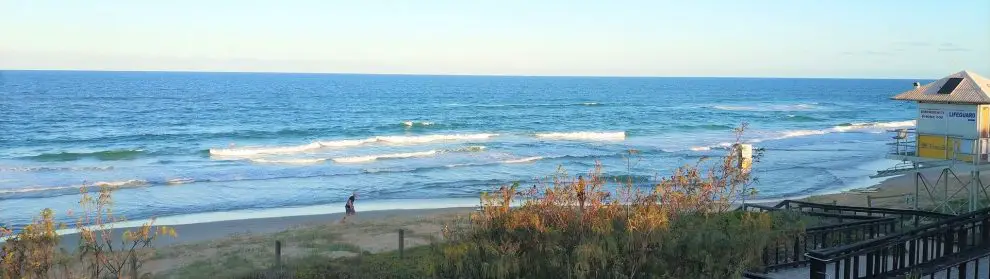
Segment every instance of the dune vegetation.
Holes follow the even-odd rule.
[[[743,271],[760,269],[763,249],[780,238],[790,237],[803,231],[802,218],[792,214],[735,211],[733,204],[752,192],[748,187],[755,179],[746,164],[741,164],[736,145],[726,150],[726,156],[702,159],[698,163],[677,168],[671,175],[657,178],[652,187],[634,186],[631,180],[608,180],[600,166],[577,177],[560,170],[540,185],[522,188],[519,184],[507,185],[481,196],[481,208],[467,219],[446,225],[442,238],[430,245],[407,250],[403,258],[393,252],[338,259],[311,257],[290,262],[280,271],[265,271],[249,277],[338,278],[740,278]],[[627,162],[634,165],[636,151],[630,149]],[[744,129],[738,128],[737,142]]]
[[[726,155],[703,159],[676,169],[669,176],[656,177],[649,187],[629,176],[606,175],[601,166],[576,176],[561,169],[532,187],[513,183],[481,195],[479,209],[468,216],[449,222],[431,244],[408,249],[374,254],[362,250],[349,257],[332,257],[320,254],[287,260],[277,269],[273,266],[258,266],[225,275],[246,278],[740,278],[743,272],[760,268],[764,249],[780,238],[789,238],[803,231],[804,222],[794,214],[736,211],[733,205],[753,192],[749,187],[755,180],[747,162],[743,162],[736,144],[725,150]],[[44,210],[34,223],[14,232],[3,228],[0,235],[8,238],[3,245],[0,278],[118,278],[153,277],[157,275],[139,272],[142,261],[155,253],[146,252],[157,237],[176,235],[174,229],[149,223],[120,235],[112,233],[113,222],[123,220],[112,212],[112,188],[102,187],[95,198],[82,191],[81,211],[76,224],[80,246],[72,253],[58,248],[60,237],[54,232],[65,225],[55,224],[52,210]],[[195,278],[196,266],[170,273]],[[629,150],[626,160],[629,169],[637,162],[635,150]],[[744,129],[744,125],[736,130],[738,143]],[[759,161],[760,152],[756,152],[753,162]]]
[[[0,246],[0,278],[144,278],[152,275],[140,273],[142,261],[146,253],[139,253],[142,249],[150,246],[157,238],[165,236],[176,237],[176,232],[173,228],[155,225],[153,220],[138,227],[117,233],[113,225],[126,219],[114,214],[112,197],[113,187],[101,185],[95,196],[89,194],[89,190],[85,187],[81,189],[80,211],[66,213],[76,218],[74,237],[79,237],[78,246],[69,250],[59,246],[62,239],[57,230],[66,229],[68,225],[55,222],[55,211],[45,208],[34,221],[15,232],[9,228],[0,227],[0,239],[6,239]]]

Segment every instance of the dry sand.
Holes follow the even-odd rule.
[[[869,207],[868,197],[872,197],[872,207],[878,207],[908,209],[914,208],[914,194],[916,190],[915,173],[890,178],[877,185],[838,193],[819,195],[806,198],[803,200],[819,203],[834,203],[842,205]],[[957,177],[949,174],[948,187],[945,187],[944,180],[939,180],[940,170],[930,170],[922,173],[928,185],[928,190],[923,184],[919,187],[918,208],[925,210],[931,210],[938,206],[933,200],[945,200],[946,195],[951,200],[965,200],[968,196],[968,190],[961,187],[970,182],[972,175],[956,173]],[[990,180],[990,175],[980,175],[984,183]],[[981,188],[977,187],[982,201],[986,195]],[[934,185],[937,181],[938,185]]]
[[[273,265],[276,239],[282,243],[281,251],[284,260],[315,255],[334,257],[353,256],[363,251],[374,253],[398,249],[398,230],[403,228],[405,247],[413,247],[430,243],[434,239],[442,238],[441,232],[444,225],[464,222],[473,208],[444,208],[440,209],[386,210],[362,212],[348,218],[346,223],[340,223],[343,213],[316,215],[226,221],[170,226],[178,232],[177,238],[162,237],[155,241],[154,249],[142,249],[139,254],[143,262],[139,269],[141,274],[154,274],[156,278],[224,278],[232,274],[243,274]],[[75,233],[62,236],[62,248],[73,250],[78,246],[78,237]],[[114,229],[114,234],[118,238],[128,228]]]
[[[213,277],[247,271],[271,265],[274,258],[274,243],[277,239],[283,243],[282,254],[285,259],[314,255],[334,257],[351,256],[364,251],[373,253],[398,249],[398,229],[405,229],[405,246],[410,247],[426,244],[440,236],[443,226],[458,220],[462,222],[474,208],[447,208],[440,209],[387,210],[362,212],[344,224],[339,223],[342,213],[333,214],[226,221],[173,226],[180,235],[176,238],[163,238],[156,242],[155,250],[148,249],[141,256],[147,260],[141,268],[141,273],[153,273],[157,277],[170,278]],[[862,189],[808,197],[803,200],[814,202],[858,206],[867,206],[867,196],[878,197],[871,204],[875,207],[900,208],[911,208],[915,205],[909,198],[915,191],[914,174],[908,174],[886,180],[878,185]],[[922,186],[921,208],[927,209],[935,206]],[[76,245],[74,235],[65,235],[63,246],[70,249]],[[961,184],[952,177],[949,184],[949,195],[956,193]],[[938,177],[939,171],[924,173],[933,184]],[[960,175],[959,179],[964,183],[969,180],[968,175]],[[945,191],[940,189],[935,194],[940,197]],[[960,192],[956,198],[963,198],[966,193]],[[989,174],[984,180],[990,181]]]

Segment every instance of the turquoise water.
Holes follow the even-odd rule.
[[[359,203],[380,200],[423,200],[473,197],[485,190],[515,181],[530,184],[562,167],[573,173],[587,172],[599,160],[610,176],[634,173],[642,182],[705,155],[723,155],[722,145],[733,140],[731,128],[745,121],[751,126],[744,139],[768,150],[757,167],[759,198],[790,197],[850,188],[889,162],[882,161],[889,129],[914,126],[915,104],[891,101],[887,98],[911,87],[911,80],[692,78],[518,77],[209,73],[3,71],[0,80],[0,222],[23,225],[39,210],[48,206],[60,213],[76,207],[81,185],[108,184],[120,187],[115,196],[117,212],[132,219],[189,214],[320,205],[343,202],[352,190],[361,193]],[[622,155],[629,149],[641,150],[639,162],[629,170]]]

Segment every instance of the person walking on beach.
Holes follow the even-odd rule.
[[[351,196],[350,196],[345,204],[345,215],[341,221],[339,222],[344,224],[348,216],[356,215],[354,204],[357,195],[357,191],[353,192]]]

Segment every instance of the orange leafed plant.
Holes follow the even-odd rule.
[[[756,265],[761,257],[757,252],[775,237],[775,221],[766,213],[731,211],[733,204],[754,180],[747,164],[742,164],[737,144],[726,149],[727,154],[716,161],[705,158],[694,164],[681,167],[668,176],[657,179],[650,186],[633,184],[632,179],[608,179],[600,163],[586,174],[574,178],[561,169],[542,183],[524,190],[518,183],[481,195],[481,210],[473,215],[470,226],[444,229],[448,242],[439,246],[440,251],[435,268],[438,278],[543,278],[547,277],[588,278],[738,278],[744,270]],[[633,159],[640,151],[630,149],[626,167],[631,167]],[[736,130],[736,139],[739,144],[745,124]]]

